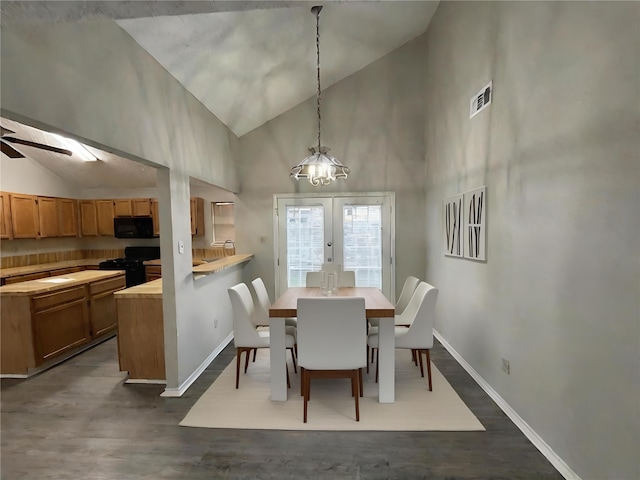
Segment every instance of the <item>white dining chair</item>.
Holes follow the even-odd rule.
[[[338,283],[339,287],[355,287],[355,271],[343,271],[338,274]],[[321,271],[317,272],[307,272],[306,277],[306,287],[321,287],[323,280],[325,272]]]
[[[425,282],[420,282],[410,301],[402,315],[409,323],[409,327],[395,326],[395,348],[408,349],[416,352],[420,362],[421,374],[424,378],[424,372],[422,360],[422,354],[426,355],[429,391],[432,391],[432,384],[430,358],[430,350],[433,346],[433,329],[436,303],[438,291],[435,287]],[[377,330],[368,335],[368,345],[372,348],[378,348],[379,340]],[[378,379],[378,362],[376,362],[376,382]]]
[[[323,263],[320,271],[324,271],[330,273],[341,273],[342,271],[342,264],[332,263]]]
[[[271,305],[271,301],[268,295],[266,288],[262,279],[258,277],[251,282],[253,288],[256,295],[256,300],[254,311],[253,322],[256,328],[269,326],[269,309]],[[285,318],[285,333],[294,337],[294,341],[297,337],[297,332],[296,330],[297,322],[295,318]],[[295,343],[292,353],[292,359],[295,373],[297,373],[296,358],[296,346]],[[256,356],[256,352],[255,350],[253,359],[255,362]]]
[[[317,297],[313,298],[299,298],[297,303],[298,323],[298,361],[301,368],[301,388],[304,399],[303,421],[307,422],[307,405],[310,398],[310,384],[312,378],[350,378],[355,402],[356,421],[359,421],[359,398],[362,394],[362,368],[367,365],[366,342],[367,342],[365,300],[361,297]]]
[[[405,280],[404,284],[395,306],[395,325],[408,327],[410,325],[405,323],[410,319],[401,316],[408,304],[412,296],[421,280],[414,276],[408,276]],[[368,333],[377,333],[377,329],[379,325],[379,318],[375,317],[368,319],[368,325],[373,328],[368,329]],[[376,348],[372,348],[369,362],[373,362]],[[418,360],[416,352],[412,352],[412,357],[415,364],[418,365]],[[369,373],[369,368],[367,364],[367,373]]]
[[[408,276],[405,280],[404,284],[395,306],[395,315],[396,319],[395,324],[397,326],[403,325],[404,327],[409,325],[400,322],[407,322],[407,318],[399,318],[406,308],[412,296],[421,280],[414,276]],[[379,318],[369,318],[369,325],[377,327],[379,324]]]
[[[256,329],[253,321],[253,317],[255,313],[254,303],[249,290],[246,284],[241,283],[229,288],[228,291],[232,305],[234,344],[236,348],[236,390],[239,386],[239,381],[240,365],[242,353],[246,353],[244,372],[247,372],[249,361],[249,356],[252,350],[259,348],[270,348],[270,337],[268,331],[260,331]],[[285,338],[285,347],[292,352],[295,342],[295,338],[291,335],[287,334]],[[287,368],[287,383],[290,387],[290,383]]]
[[[259,304],[262,316],[256,321],[261,323],[260,326],[269,326],[269,309],[272,303],[263,280],[259,277],[251,281],[251,283],[256,295],[257,304]],[[285,318],[285,326],[295,327],[297,326],[297,322],[296,318]],[[258,310],[258,305],[256,307]]]

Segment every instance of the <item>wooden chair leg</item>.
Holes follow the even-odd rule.
[[[240,388],[239,387],[239,381],[240,365],[241,349],[237,347],[237,352],[236,357],[237,361],[236,362],[236,389]]]
[[[291,388],[290,379],[289,374],[288,367],[286,364],[286,370],[287,384],[287,388]]]
[[[248,348],[243,350],[246,352],[245,366],[244,369],[244,373],[247,373],[248,366],[251,352],[252,349]]]
[[[422,355],[423,350],[417,350],[418,360],[419,360],[419,364],[421,375],[421,377],[424,377],[424,373]]]
[[[310,381],[308,373],[303,369],[302,378],[303,376],[302,383],[304,395],[304,400],[303,419],[304,423],[307,423],[307,418],[308,404],[310,389],[310,384],[309,386]]]
[[[297,373],[297,369],[296,360],[294,352],[294,348],[290,348],[292,360],[293,365],[294,369],[294,373]]]
[[[412,359],[415,365],[418,366],[418,361],[417,356],[419,356],[419,352],[415,349],[411,349]]]
[[[300,386],[300,395],[303,396],[304,396],[304,385],[305,371],[304,367],[301,367]]]
[[[359,387],[360,397],[363,397],[363,385],[362,368],[358,369],[359,385]]]
[[[369,357],[370,346],[367,343],[367,364],[366,371],[368,375],[369,373],[369,364],[370,362],[368,361]]]
[[[355,396],[354,394],[355,399],[356,421],[359,421],[359,397],[360,395],[358,391],[358,370],[354,370],[352,373],[352,384],[354,385],[356,392]]]
[[[426,356],[427,367],[428,377],[428,381],[429,391],[432,391],[432,381],[430,359],[430,351],[431,350],[427,349],[425,350]]]
[[[257,348],[253,350],[253,362],[257,361],[256,360]]]
[[[375,382],[378,383],[379,375],[379,349],[376,349],[376,377]]]

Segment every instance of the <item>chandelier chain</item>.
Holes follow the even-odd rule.
[[[321,142],[321,112],[320,108],[321,98],[320,68],[319,32],[319,19],[320,9],[316,9],[315,13],[316,15],[316,42],[317,64],[317,83],[318,87],[317,96],[317,107],[318,129],[318,152],[320,152]]]

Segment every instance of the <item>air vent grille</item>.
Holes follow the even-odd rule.
[[[470,103],[470,117],[468,118],[473,118],[474,116],[485,108],[491,103],[493,94],[492,87],[492,80],[489,83],[471,98]]]

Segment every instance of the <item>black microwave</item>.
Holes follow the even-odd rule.
[[[151,238],[155,237],[154,233],[152,217],[116,217],[114,220],[114,236],[117,238]]]

